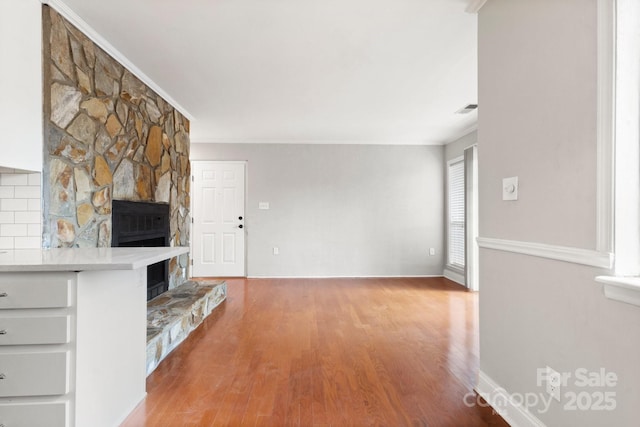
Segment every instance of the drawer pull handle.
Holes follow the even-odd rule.
[[[0,335],[5,335],[7,334],[7,330],[3,330],[5,329],[1,330],[0,331]],[[2,427],[1,424],[0,427]]]
[[[0,292],[0,297],[6,297],[9,295],[5,292]]]

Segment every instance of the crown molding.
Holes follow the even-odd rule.
[[[67,5],[61,0],[40,0],[42,4],[50,6],[81,31],[93,42],[127,69],[182,114],[192,122],[195,118],[170,95],[141,70],[136,65],[117,49],[112,45]]]
[[[473,14],[477,14],[486,2],[488,0],[469,0],[468,4],[465,10],[465,12]]]
[[[198,137],[191,137],[191,143],[210,144],[278,144],[283,145],[287,144],[318,145],[374,145],[397,146],[442,146],[447,144],[441,142],[437,142],[410,140],[402,140],[398,141],[388,140],[325,140],[302,139],[298,140],[256,139],[230,139]]]

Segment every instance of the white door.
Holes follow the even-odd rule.
[[[191,276],[196,277],[206,277],[210,276],[221,277],[245,276],[245,230],[244,226],[245,190],[245,162],[192,161],[192,184],[193,210],[192,214],[193,222],[191,237],[192,243],[192,265]]]

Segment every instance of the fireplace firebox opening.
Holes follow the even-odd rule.
[[[170,245],[170,228],[169,205],[161,203],[138,202],[119,200],[113,200],[112,211],[112,247],[166,247]],[[169,282],[169,260],[147,266],[147,301],[168,290]]]

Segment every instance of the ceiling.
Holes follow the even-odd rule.
[[[464,12],[469,0],[55,0],[49,2],[89,34],[97,34],[107,41],[100,44],[117,57],[192,119],[191,141],[198,142],[440,144],[450,142],[475,128],[477,112],[464,115],[454,113],[469,103],[477,103],[477,15]]]

